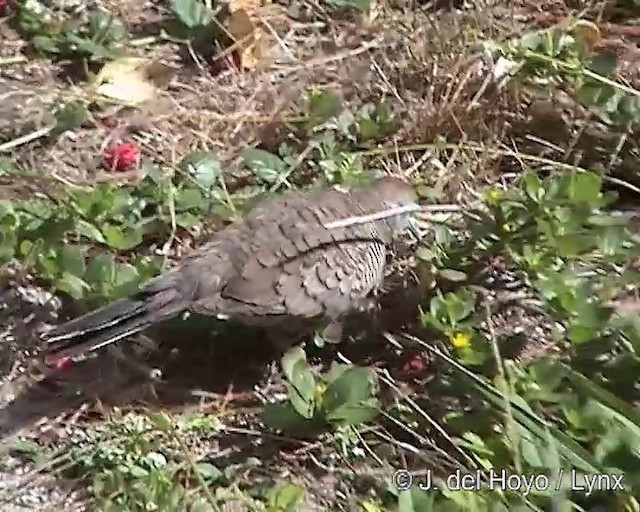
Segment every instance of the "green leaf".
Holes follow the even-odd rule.
[[[286,353],[282,359],[282,368],[288,382],[284,383],[288,390],[290,400],[292,405],[299,414],[305,418],[309,419],[313,417],[315,406],[315,396],[316,384],[315,379],[308,366],[306,360],[306,355],[301,347],[296,347]]]
[[[320,91],[314,90],[309,93],[307,98],[308,104],[308,112],[311,119],[308,126],[311,128],[327,121],[333,117],[339,114],[342,108],[341,103],[340,96],[336,93],[332,91]]]
[[[181,170],[191,175],[200,186],[207,190],[211,188],[217,181],[221,172],[221,164],[218,158],[214,153],[201,151],[195,151],[184,157],[178,165]]]
[[[115,270],[115,274],[112,283],[113,286],[116,291],[117,295],[126,295],[137,292],[141,280],[138,269],[134,266],[128,263],[121,263],[116,265]]]
[[[431,512],[436,510],[435,501],[436,493],[433,492],[429,493],[418,488],[412,488],[408,490],[400,492],[398,496],[398,512]]]
[[[88,22],[88,38],[99,42],[103,44],[112,44],[121,41],[127,37],[127,31],[121,20],[114,16],[110,12],[100,9],[98,9],[90,14]]]
[[[87,118],[88,116],[88,112],[84,104],[78,101],[72,101],[65,104],[55,113],[56,125],[53,131],[58,134],[81,127]]]
[[[80,247],[72,245],[63,245],[58,254],[58,262],[61,269],[65,272],[67,272],[79,277],[84,275],[85,271],[85,260],[83,252]]]
[[[532,172],[528,172],[523,175],[522,181],[522,185],[523,183],[525,193],[532,199],[537,202],[543,197],[545,192],[543,187],[542,182],[536,173]]]
[[[180,21],[187,27],[192,28],[208,24],[211,20],[211,14],[210,12],[201,0],[172,0],[172,9]]]
[[[37,35],[30,39],[35,49],[43,53],[58,53],[59,51],[58,42],[51,37],[44,35]]]
[[[298,413],[291,403],[274,403],[265,405],[262,412],[261,417],[262,421],[269,427],[277,430],[281,430],[286,432],[309,431],[312,420],[305,418]]]
[[[550,424],[533,413],[527,403],[518,395],[507,396],[500,391],[483,377],[477,375],[460,364],[448,355],[426,344],[424,346],[431,352],[448,363],[467,380],[495,407],[502,412],[506,411],[507,403],[511,408],[511,413],[515,421],[528,430],[537,438],[539,442],[553,443],[555,448],[569,463],[582,470],[589,472],[597,472],[602,471],[602,467],[592,454],[559,428]]]
[[[329,0],[329,4],[337,8],[352,8],[360,10],[365,11],[369,9],[371,5],[371,0]]]
[[[279,157],[261,149],[251,148],[246,148],[240,152],[248,167],[261,179],[270,184],[276,182],[280,175],[287,167],[286,163]]]
[[[640,412],[629,403],[621,399],[582,374],[574,370],[565,364],[557,362],[556,367],[570,379],[574,385],[580,388],[591,397],[600,402],[606,407],[615,412],[617,418],[628,427],[636,431],[638,437],[640,440]]]
[[[115,269],[116,265],[114,256],[111,254],[100,254],[91,258],[90,258],[84,275],[85,279],[92,283],[110,283],[114,280],[115,274]]]
[[[183,212],[187,210],[203,210],[207,208],[210,202],[199,188],[185,188],[178,191],[175,198],[176,210]]]
[[[305,491],[303,488],[291,483],[278,483],[268,491],[266,497],[269,510],[275,512],[292,512],[299,509],[299,505],[305,495]]]
[[[202,220],[199,216],[189,213],[180,213],[176,215],[176,224],[180,227],[189,230],[193,229],[198,228],[202,225]]]
[[[142,233],[138,230],[131,228],[123,228],[110,224],[104,224],[102,227],[102,232],[104,235],[106,243],[111,247],[121,250],[129,250],[139,245],[143,240]]]
[[[147,415],[149,419],[157,429],[165,432],[169,432],[173,431],[175,426],[173,422],[169,416],[164,412],[152,412]]]
[[[214,465],[209,463],[196,463],[196,469],[202,476],[206,481],[210,483],[214,482],[219,479],[223,476],[223,472]]]
[[[342,372],[339,377],[330,383],[327,388],[322,400],[322,408],[328,421],[343,424],[355,424],[367,421],[376,415],[378,405],[376,400],[372,398],[377,386],[377,380],[374,372],[367,368],[359,367],[351,367]]]
[[[462,288],[457,294],[452,292],[446,294],[445,301],[447,314],[451,323],[452,327],[458,322],[468,317],[475,307],[475,298],[473,294]]]
[[[82,299],[90,288],[87,283],[77,276],[67,272],[63,272],[62,276],[55,281],[56,288],[66,293],[74,299],[78,300]]]
[[[81,219],[79,219],[75,221],[76,230],[80,236],[82,236],[90,240],[95,241],[101,243],[106,243],[105,239],[101,231],[94,225],[88,222]]]
[[[611,52],[602,52],[591,58],[587,66],[588,69],[604,77],[611,77],[615,70],[617,65],[617,60],[615,54]]]
[[[596,205],[600,197],[602,182],[602,177],[595,173],[590,172],[580,173],[576,172],[571,175],[568,189],[569,197],[574,203],[586,203],[590,205]]]

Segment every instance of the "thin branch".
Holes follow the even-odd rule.
[[[355,216],[324,224],[325,229],[333,229],[368,223],[379,220],[395,216],[416,212],[421,210],[420,206],[416,204],[411,204],[384,210],[371,214],[360,216]]]

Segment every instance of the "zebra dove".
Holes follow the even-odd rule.
[[[84,354],[141,331],[151,325],[187,311],[236,319],[246,324],[263,325],[276,321],[287,323],[314,318],[333,323],[367,299],[368,295],[380,285],[384,275],[388,246],[411,227],[411,214],[400,214],[341,227],[329,226],[332,222],[414,204],[417,198],[411,186],[396,178],[386,177],[371,185],[354,187],[349,191],[334,189],[306,192],[290,191],[263,201],[241,220],[215,233],[212,240],[197,249],[175,268],[148,281],[135,296],[121,299],[56,327],[43,336],[45,353],[58,357]]]

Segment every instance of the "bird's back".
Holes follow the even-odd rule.
[[[193,309],[204,314],[222,314],[232,316],[267,320],[276,317],[296,317],[309,318],[319,316],[337,317],[350,309],[382,280],[386,252],[385,245],[390,242],[391,233],[383,224],[370,222],[331,229],[324,227],[327,223],[369,213],[381,209],[382,205],[361,200],[365,195],[334,190],[325,190],[316,192],[292,192],[267,200],[248,214],[240,224],[231,226],[216,236],[218,245],[224,239],[230,255],[229,264],[233,269],[217,294],[207,294],[195,302]]]

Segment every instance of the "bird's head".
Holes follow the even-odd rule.
[[[418,196],[412,185],[408,182],[396,177],[389,176],[379,179],[371,188],[371,204],[376,204],[376,210],[390,214],[381,220],[387,225],[396,236],[407,232],[416,235],[415,215],[419,209],[418,200]]]

